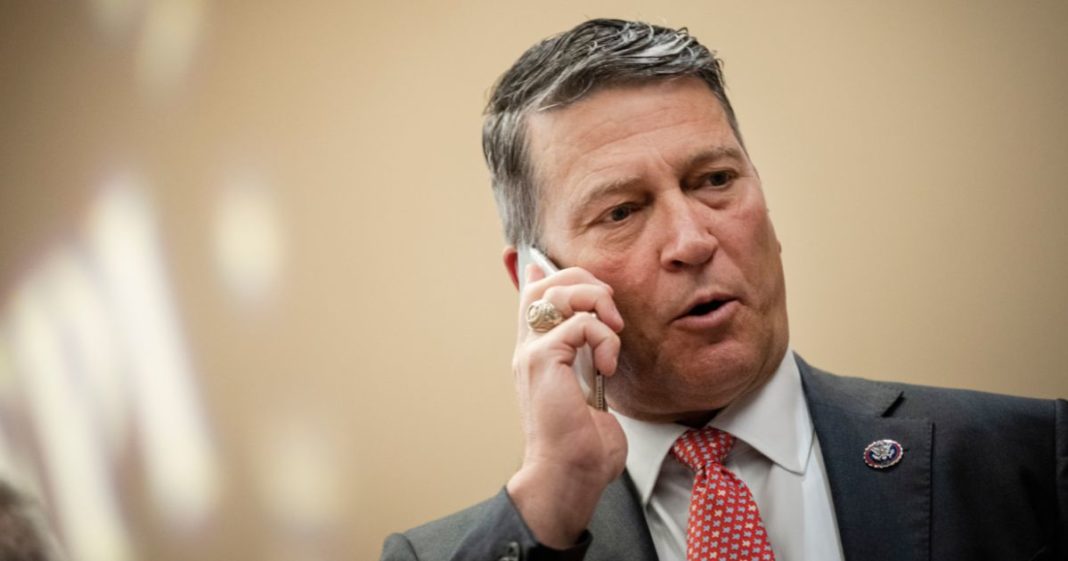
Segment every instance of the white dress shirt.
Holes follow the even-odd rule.
[[[843,555],[825,467],[803,392],[797,363],[792,350],[788,350],[776,372],[762,387],[725,408],[708,425],[735,435],[736,441],[724,464],[748,486],[757,504],[777,561],[843,561]],[[639,421],[614,412],[628,439],[627,469],[636,487],[660,561],[685,561],[688,511],[694,473],[670,453],[675,440],[687,430],[686,426]]]

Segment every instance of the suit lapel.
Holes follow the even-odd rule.
[[[615,561],[624,560],[647,561],[657,561],[657,555],[655,551],[642,508],[637,498],[638,495],[628,474],[624,473],[606,488],[590,525],[593,541],[585,557],[589,561]]]
[[[832,493],[838,527],[846,560],[884,561],[907,559],[930,560],[931,464],[933,425],[925,419],[892,418],[894,408],[902,397],[901,390],[872,381],[832,376],[814,368],[798,358],[807,402],[819,441]],[[879,439],[892,439],[903,445],[904,454],[899,464],[884,470],[871,469],[863,462],[863,451],[868,444]]]

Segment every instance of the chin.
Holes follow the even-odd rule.
[[[677,386],[675,394],[681,410],[685,411],[721,409],[758,386],[764,377],[758,357],[748,356],[744,353],[717,353],[716,355],[692,361],[676,370]]]
[[[684,364],[670,360],[649,369],[623,371],[610,379],[607,388],[609,403],[623,414],[640,419],[654,421],[672,421],[702,413],[708,413],[721,409],[757,388],[773,373],[782,357],[780,353],[770,353],[776,356],[757,352],[752,348],[740,344],[718,346],[696,353],[665,353],[671,358],[685,358]],[[635,372],[651,372],[641,376]]]

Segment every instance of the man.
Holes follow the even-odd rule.
[[[530,48],[498,82],[487,110],[484,147],[509,244],[503,257],[514,284],[525,274],[514,368],[526,441],[523,464],[495,499],[387,540],[382,559],[752,559],[803,560],[878,559],[1061,559],[1068,554],[1064,527],[1068,512],[1068,404],[839,378],[809,366],[790,351],[780,246],[768,214],[758,173],[750,160],[724,87],[718,59],[684,31],[615,20],[592,20]],[[610,413],[588,406],[573,371],[575,356],[587,344],[604,382]],[[537,246],[564,270],[548,277],[535,267],[518,270],[517,247]]]

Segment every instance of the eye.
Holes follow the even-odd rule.
[[[606,216],[607,221],[615,223],[622,222],[631,216],[637,209],[635,205],[627,203],[611,208]]]
[[[722,188],[728,185],[736,176],[734,172],[726,170],[721,171],[717,171],[710,174],[706,177],[707,184],[715,188]]]

